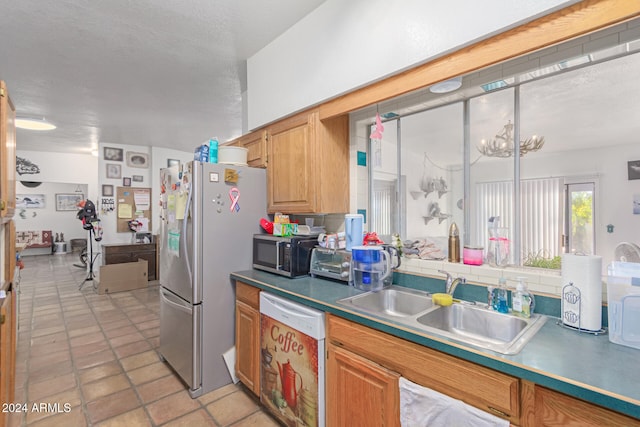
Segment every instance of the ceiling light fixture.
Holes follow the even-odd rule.
[[[15,124],[17,128],[29,130],[44,131],[56,129],[56,126],[44,118],[22,117],[18,116],[15,120]]]
[[[435,93],[446,93],[454,91],[458,89],[462,86],[462,77],[456,77],[451,79],[437,83],[433,85],[429,88],[430,92]]]
[[[493,140],[489,141],[482,139],[477,149],[482,154],[489,157],[499,157],[504,158],[513,156],[515,149],[513,135],[513,129],[514,125],[509,120],[498,135],[497,133]],[[530,152],[539,150],[544,146],[545,138],[534,135],[531,137],[520,141],[519,150],[521,157]]]

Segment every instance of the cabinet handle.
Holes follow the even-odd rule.
[[[507,418],[510,418],[510,414],[508,414],[502,411],[490,406],[486,407],[492,412]]]

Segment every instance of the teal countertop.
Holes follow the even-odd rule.
[[[505,355],[469,346],[444,337],[422,331],[383,318],[349,309],[337,304],[337,300],[363,293],[359,290],[333,281],[308,277],[292,279],[257,270],[249,270],[231,273],[231,278],[242,281],[262,289],[314,308],[321,310],[451,355],[536,383],[549,388],[640,419],[640,370],[635,365],[640,363],[640,350],[611,343],[606,335],[595,336],[576,332],[557,325],[557,318],[549,318],[543,327],[519,353],[514,355]]]

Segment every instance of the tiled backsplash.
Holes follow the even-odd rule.
[[[552,270],[510,267],[504,268],[494,268],[487,265],[477,266],[466,265],[461,263],[452,263],[445,261],[414,259],[403,257],[401,266],[396,271],[403,273],[434,277],[444,279],[444,275],[437,270],[444,270],[455,276],[459,275],[465,277],[469,283],[497,286],[499,278],[503,277],[507,279],[507,283],[510,288],[515,288],[516,278],[521,277],[525,278],[530,291],[536,294],[544,294],[559,297],[564,285],[561,280],[560,270]],[[605,278],[603,278],[603,302],[606,301],[606,287]]]

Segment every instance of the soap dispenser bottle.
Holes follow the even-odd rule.
[[[506,278],[500,278],[499,280],[498,287],[494,290],[495,294],[493,301],[493,309],[501,313],[509,313],[508,300],[508,295],[506,283]]]
[[[516,290],[513,296],[512,306],[512,310],[514,314],[525,318],[531,318],[532,297],[527,288],[524,278],[518,277],[517,282]]]

